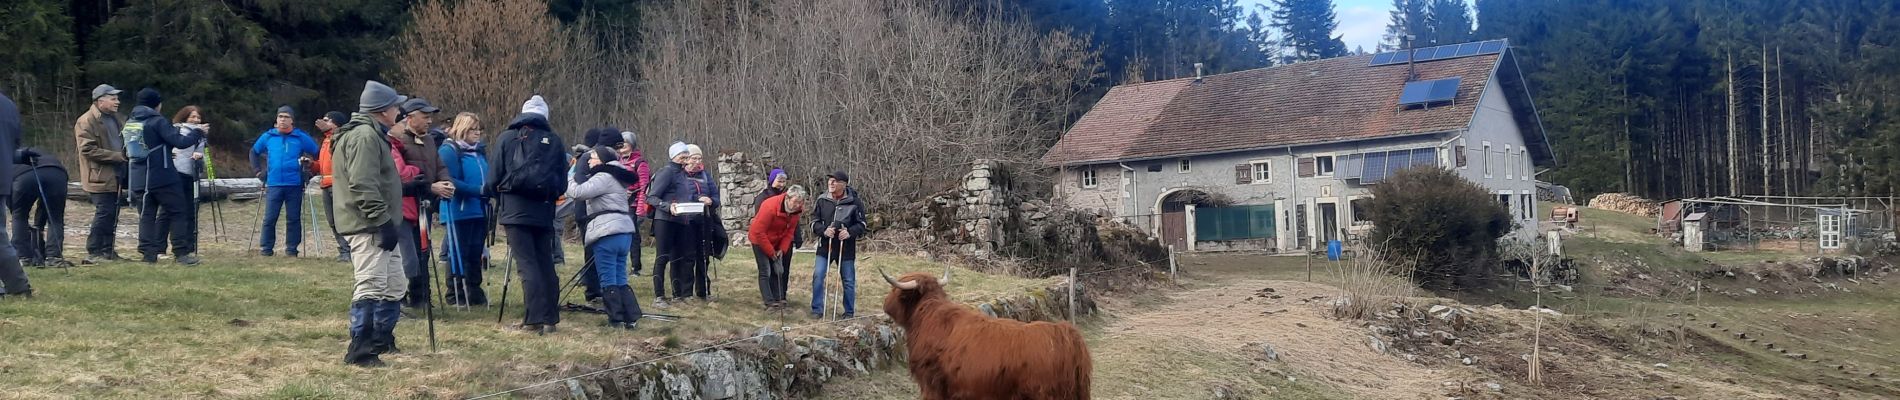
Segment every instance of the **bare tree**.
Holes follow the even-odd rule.
[[[651,17],[643,33],[644,53],[637,65],[643,81],[637,121],[645,143],[694,142],[710,148],[774,152],[779,165],[809,179],[838,168],[854,170],[855,185],[872,201],[909,201],[954,184],[973,160],[984,159],[1026,164],[1042,153],[1080,111],[1074,98],[1102,75],[1099,55],[1091,51],[1086,38],[1063,33],[1041,34],[1011,14],[994,12],[1004,7],[953,8],[918,0],[831,0],[764,2],[720,0],[674,0],[645,11]]]

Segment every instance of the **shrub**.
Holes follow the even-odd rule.
[[[1382,246],[1391,261],[1414,265],[1410,279],[1428,289],[1459,289],[1479,286],[1497,263],[1499,239],[1511,229],[1511,215],[1486,189],[1447,170],[1436,168],[1413,168],[1400,171],[1373,188],[1367,211],[1375,225],[1368,238],[1370,243]]]

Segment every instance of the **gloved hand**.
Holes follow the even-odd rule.
[[[391,221],[384,224],[379,228],[378,241],[377,246],[386,251],[393,251],[399,243],[400,230],[396,221]]]

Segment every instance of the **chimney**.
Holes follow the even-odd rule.
[[[1202,81],[1204,76],[1203,71],[1204,63],[1194,63],[1195,72],[1195,81],[1198,82]]]

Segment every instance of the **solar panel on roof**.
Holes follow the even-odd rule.
[[[1412,51],[1402,51],[1393,53],[1393,58],[1389,61],[1392,63],[1404,63],[1412,61]]]
[[[1445,79],[1410,82],[1406,83],[1401,92],[1399,106],[1405,106],[1446,101],[1450,101],[1455,97],[1461,78],[1454,77]]]
[[[1399,105],[1406,105],[1424,103],[1429,102],[1430,93],[1435,81],[1419,81],[1415,82],[1409,82],[1403,87],[1399,101]]]
[[[1446,59],[1455,56],[1457,45],[1447,45],[1444,46],[1433,47],[1434,54],[1432,59]]]
[[[1458,77],[1443,79],[1432,81],[1432,86],[1430,89],[1427,102],[1445,101],[1451,101],[1456,95],[1457,89],[1462,79]]]
[[[1489,41],[1483,42],[1480,45],[1480,54],[1494,54],[1502,51],[1506,44],[1505,40],[1493,40]]]
[[[1398,53],[1380,53],[1373,56],[1370,66],[1377,66],[1390,64],[1392,58]]]
[[[1466,43],[1459,46],[1456,54],[1458,57],[1477,55],[1481,44],[1475,42],[1473,43]]]

